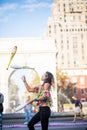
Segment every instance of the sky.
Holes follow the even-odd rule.
[[[48,19],[51,15],[51,7],[54,1],[55,0],[0,0],[0,38],[9,38],[14,37],[12,38],[19,37],[39,37],[44,35],[45,32],[46,34],[47,29],[47,25]]]

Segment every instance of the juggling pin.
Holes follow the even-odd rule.
[[[18,106],[15,110],[15,112],[19,111],[25,107],[27,104],[28,106],[28,102],[27,102],[23,104]]]
[[[17,45],[16,47],[15,45],[12,51],[10,59],[8,64],[7,71],[9,67],[13,58],[16,53],[17,49]]]
[[[38,99],[36,98],[34,99],[31,100],[32,101],[27,101],[23,104],[18,106],[15,110],[15,112],[19,111],[25,107],[26,105],[31,104],[35,101],[35,99]]]

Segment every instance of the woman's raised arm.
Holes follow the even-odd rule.
[[[25,76],[21,76],[23,77],[21,78],[28,92],[36,92],[34,88],[30,88],[32,87],[27,83],[26,78]]]

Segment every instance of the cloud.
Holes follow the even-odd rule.
[[[1,7],[0,5],[0,15],[5,13],[6,12],[11,10],[15,10],[18,6],[18,4],[14,3],[5,3],[7,4],[3,4]]]
[[[28,3],[40,3],[42,1],[40,0],[25,0],[27,4]],[[46,2],[52,3],[50,2],[53,0],[45,0],[45,3]],[[44,1],[44,0],[41,0],[43,1]]]
[[[35,0],[26,0],[26,3],[32,3],[30,4],[34,3],[37,3],[39,1]]]
[[[26,0],[30,3],[27,3],[23,5],[21,5],[21,8],[24,9],[28,9],[30,11],[34,11],[35,9],[44,8],[50,8],[51,6],[51,4],[47,2],[37,2],[36,0],[30,1],[32,0]]]
[[[51,4],[49,1],[45,2],[40,2],[37,0],[26,0],[24,1],[20,3],[21,2],[13,3],[5,3],[1,6],[0,7],[0,15],[4,15],[2,14],[7,13],[13,10],[20,9],[28,9],[30,11],[34,11],[35,9],[42,8],[48,8],[52,5]],[[24,2],[24,3],[23,4],[23,2]]]

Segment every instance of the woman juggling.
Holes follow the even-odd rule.
[[[34,101],[38,103],[39,105],[39,110],[32,118],[28,123],[28,126],[29,130],[35,130],[34,125],[40,121],[41,121],[41,124],[42,130],[48,130],[49,118],[51,113],[51,109],[50,108],[52,104],[52,101],[50,91],[52,85],[53,87],[54,82],[54,78],[53,74],[47,71],[46,73],[42,75],[41,80],[43,81],[42,85],[41,85],[37,87],[31,88],[29,84],[27,82],[25,76],[22,77],[22,81],[23,81],[26,88],[28,92],[34,92],[38,93],[37,99],[36,97],[35,99],[30,101],[29,103],[33,103]]]

